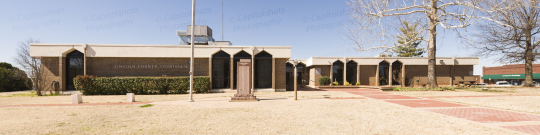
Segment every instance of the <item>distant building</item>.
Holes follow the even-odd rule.
[[[498,81],[507,81],[514,85],[521,85],[525,78],[525,64],[516,64],[512,65],[506,65],[494,67],[483,67],[483,76],[482,78],[485,84],[494,84]],[[533,80],[537,82],[540,82],[540,64],[533,64]]]

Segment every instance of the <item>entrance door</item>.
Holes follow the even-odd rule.
[[[84,58],[83,60],[84,54],[76,50],[66,55],[66,90],[75,90],[73,80],[76,76],[85,74],[84,73]]]

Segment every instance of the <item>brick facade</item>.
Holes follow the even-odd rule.
[[[87,75],[94,75],[100,77],[113,77],[136,76],[189,76],[189,58],[87,58]],[[195,58],[194,69],[194,76],[209,76],[209,58]]]
[[[276,91],[285,91],[286,87],[286,63],[288,60],[288,58],[275,58],[275,79],[275,87]]]
[[[304,85],[317,86],[319,86],[318,79],[323,76],[330,77],[330,66],[328,65],[315,65],[308,68],[305,68],[304,74],[308,74],[309,75],[305,76],[307,81]],[[320,75],[315,75],[316,73],[317,68],[320,68]]]
[[[479,81],[478,77],[472,75],[473,67],[472,65],[460,65],[456,66],[444,65],[438,65],[436,73],[438,85],[445,86],[453,84],[459,84],[458,81]],[[427,65],[406,65],[405,68],[406,76],[405,74],[406,82],[406,86],[412,86],[416,87],[421,86],[427,83]],[[378,81],[376,81],[377,69],[377,65],[360,65],[360,80],[361,85],[365,85],[376,86]],[[330,76],[330,65],[316,65],[311,67],[308,69],[313,70],[317,68],[321,68],[321,76]],[[318,86],[318,77],[311,77],[309,84],[311,86]],[[315,73],[315,71],[308,72],[313,76]],[[415,81],[418,80],[418,82]]]
[[[366,85],[375,86],[377,81],[375,75],[376,77],[377,66],[375,65],[360,65],[360,81],[361,85]]]
[[[45,76],[44,79],[45,84],[49,85],[52,81],[57,81],[59,82],[60,90],[64,90],[65,88],[62,74],[62,70],[59,69],[62,67],[61,62],[62,57],[42,57],[41,60],[42,67],[44,75]]]
[[[472,65],[460,65],[456,66],[442,65],[438,65],[436,68],[437,84],[442,86],[446,85],[459,84],[458,81],[474,81],[474,80],[478,81],[476,77],[472,75],[473,67]],[[407,86],[411,86],[411,85],[415,87],[420,86],[427,84],[427,71],[428,65],[406,65],[406,82]],[[452,78],[451,79],[451,74],[453,74],[453,79],[452,83],[450,82]]]
[[[506,65],[495,67],[483,67],[483,75],[503,74],[524,74],[525,72],[525,64],[516,64],[514,65]],[[540,73],[540,64],[533,64],[533,73]]]

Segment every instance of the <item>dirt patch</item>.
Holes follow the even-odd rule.
[[[178,101],[157,102],[153,106],[142,108],[138,105],[106,106],[33,107],[0,108],[0,128],[0,134],[354,134],[358,133],[367,134],[497,134],[513,134],[499,129],[490,128],[472,123],[465,120],[453,118],[378,100],[368,99],[346,100],[314,99],[301,99],[297,101],[288,99],[263,100],[256,102],[229,102],[227,97],[198,99],[194,102]]]

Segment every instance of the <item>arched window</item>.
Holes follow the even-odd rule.
[[[212,88],[230,88],[230,55],[224,51],[220,51],[212,56]]]
[[[337,85],[343,85],[343,75],[344,67],[344,63],[340,61],[335,61],[337,62],[334,62],[332,66],[333,66],[332,69],[333,75],[332,82],[336,81],[340,84]]]
[[[378,81],[379,85],[388,85],[389,73],[388,74],[389,70],[389,63],[385,61],[383,61],[379,63],[379,79]]]
[[[402,70],[402,65],[403,65],[400,61],[396,61],[392,63],[392,85],[401,85],[403,77]]]
[[[304,78],[303,77],[305,66],[304,64],[300,63],[298,63],[296,69],[297,67],[297,83],[298,85],[302,85],[303,83]]]
[[[286,63],[286,91],[293,91],[294,89],[294,69],[293,64],[289,63]]]
[[[242,51],[234,55],[233,60],[233,82],[234,80],[233,84],[234,88],[237,88],[237,62],[239,62],[241,58],[242,59],[251,59],[251,55],[248,53],[244,51]]]
[[[346,79],[347,79],[346,81],[353,85],[356,85],[357,79],[357,68],[358,64],[357,63],[353,61],[349,61],[348,63],[347,61],[346,67],[347,65],[346,72]]]
[[[73,81],[74,78],[79,75],[84,75],[84,55],[82,52],[75,50],[66,55],[66,80],[66,90],[75,90],[75,89]]]
[[[254,78],[255,84],[255,88],[272,88],[272,67],[273,69],[272,60],[272,55],[266,52],[267,51],[263,51],[255,55],[255,71],[254,69],[255,75],[255,80]]]

